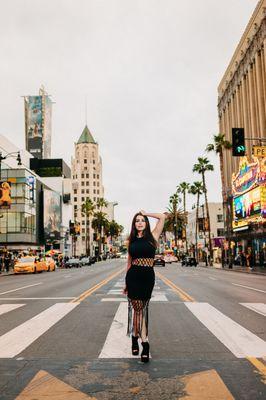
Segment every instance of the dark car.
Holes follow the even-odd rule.
[[[90,256],[90,260],[91,264],[93,264],[97,261],[96,256]]]
[[[83,266],[90,265],[91,265],[91,261],[90,257],[84,257],[79,260],[81,265]]]
[[[182,266],[195,266],[195,268],[198,264],[195,258],[193,257],[185,257],[182,261]]]
[[[165,263],[164,256],[162,255],[156,255],[155,258],[154,262],[154,266],[159,265],[165,267]]]
[[[65,262],[65,268],[70,268],[74,267],[78,268],[81,267],[81,264],[79,259],[74,258],[70,258],[69,260]]]

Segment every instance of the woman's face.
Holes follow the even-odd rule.
[[[138,232],[139,231],[144,231],[146,227],[146,222],[144,216],[140,215],[139,214],[136,218],[135,222],[135,226]]]

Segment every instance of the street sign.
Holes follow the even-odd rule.
[[[266,146],[253,146],[252,148],[252,152],[254,156],[259,158],[260,157],[266,157]]]

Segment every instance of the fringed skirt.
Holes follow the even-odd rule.
[[[148,312],[149,302],[151,297],[155,282],[155,275],[153,267],[149,267],[139,266],[132,265],[127,272],[126,277],[126,284],[128,292],[128,322],[127,335],[141,336],[142,337],[148,335]]]

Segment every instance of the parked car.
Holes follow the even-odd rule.
[[[97,260],[96,261],[96,256],[90,256],[90,260],[91,264],[94,264]]]
[[[155,255],[154,266],[159,265],[165,267],[165,260],[163,255]]]
[[[51,257],[47,256],[46,255],[45,260],[47,267],[47,271],[55,271],[55,262],[53,258]]]
[[[15,274],[24,273],[35,273],[45,271],[47,271],[47,266],[45,261],[39,257],[31,256],[26,256],[17,259],[14,265],[14,272]]]
[[[185,257],[184,259],[183,257],[182,263],[181,261],[182,266],[195,266],[195,268],[198,264],[195,258],[193,257]]]
[[[69,260],[65,262],[65,268],[70,268],[74,267],[78,268],[81,267],[81,264],[79,259],[74,258],[70,258]]]
[[[82,266],[91,265],[91,258],[89,257],[84,257],[79,260],[79,261],[81,265]]]

